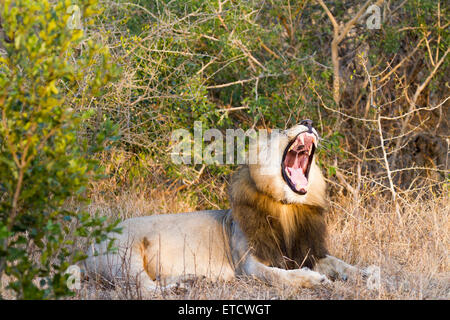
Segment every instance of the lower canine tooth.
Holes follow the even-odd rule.
[[[290,174],[289,170],[285,170],[289,178],[291,178],[291,174]]]

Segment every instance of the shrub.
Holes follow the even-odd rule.
[[[107,121],[88,137],[77,134],[83,121],[94,113],[88,108],[78,113],[71,105],[83,105],[87,101],[95,101],[95,97],[116,74],[116,68],[111,64],[108,50],[88,39],[82,29],[78,29],[77,21],[71,21],[72,28],[67,27],[71,11],[80,12],[85,29],[98,12],[96,0],[81,1],[79,6],[69,10],[70,1],[5,0],[0,6],[0,12],[5,34],[10,41],[4,44],[6,52],[0,56],[0,275],[8,275],[8,288],[12,289],[17,298],[29,299],[57,298],[71,294],[66,285],[67,277],[64,273],[68,266],[86,257],[77,247],[77,238],[90,238],[97,242],[107,239],[108,232],[117,231],[116,222],[108,223],[105,218],[89,216],[87,212],[67,210],[66,201],[72,197],[79,203],[85,200],[85,190],[91,178],[101,177],[100,167],[92,156],[107,145],[115,128]]]

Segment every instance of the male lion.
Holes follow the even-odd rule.
[[[304,287],[309,287],[330,282],[328,278],[343,279],[363,272],[357,268],[329,255],[325,245],[326,226],[324,221],[325,195],[325,181],[314,159],[319,137],[310,120],[304,120],[292,128],[278,133],[276,142],[265,145],[260,143],[252,146],[250,152],[265,153],[268,161],[259,161],[241,167],[233,177],[231,185],[231,210],[211,210],[188,213],[155,215],[128,219],[121,223],[124,233],[115,236],[118,253],[106,253],[106,243],[95,246],[85,264],[88,273],[98,273],[112,280],[119,278],[136,281],[144,291],[154,290],[158,284],[168,287],[191,276],[202,276],[212,279],[228,280],[241,276],[252,276],[268,283]],[[101,254],[94,257],[94,251]]]

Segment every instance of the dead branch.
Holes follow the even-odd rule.
[[[338,51],[339,45],[346,36],[350,29],[355,25],[359,18],[363,15],[370,4],[372,0],[368,0],[360,9],[352,19],[340,27],[334,16],[323,1],[324,0],[317,0],[324,10],[328,16],[333,26],[334,33],[333,34],[333,39],[331,45],[331,49],[333,69],[334,76],[333,79],[333,98],[336,104],[339,104],[340,100],[340,77],[339,56]],[[377,0],[376,5],[380,5],[385,1],[381,0]]]

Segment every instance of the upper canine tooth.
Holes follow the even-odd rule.
[[[305,144],[304,141],[304,136],[302,135],[299,136],[301,144],[304,145]]]

